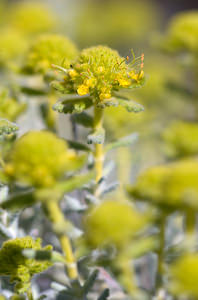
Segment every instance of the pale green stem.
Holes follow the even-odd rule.
[[[65,264],[67,268],[68,275],[71,280],[77,279],[78,275],[77,265],[75,259],[70,241],[70,240],[64,233],[56,232],[55,232],[58,238],[62,248],[62,250],[65,256]],[[48,216],[55,228],[58,227],[59,224],[63,224],[64,227],[64,216],[60,209],[58,204],[57,202],[52,200],[48,200],[44,205],[46,209],[47,213]]]
[[[98,182],[101,178],[103,173],[103,169],[104,155],[103,144],[95,144],[95,148],[94,155],[95,162],[96,178],[96,182]],[[95,130],[102,129],[103,127],[103,109],[99,108],[96,105],[94,108],[94,124],[93,129]]]

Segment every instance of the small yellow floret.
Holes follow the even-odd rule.
[[[80,85],[77,90],[77,92],[80,96],[87,95],[89,92],[89,87],[83,84],[84,85]]]

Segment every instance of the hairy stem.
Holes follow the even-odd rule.
[[[95,144],[95,149],[94,154],[95,162],[96,178],[96,182],[97,182],[101,179],[103,172],[103,166],[104,156],[103,145],[101,144]],[[99,108],[96,105],[94,108],[94,130],[102,129],[103,125],[103,109]]]
[[[76,279],[78,276],[77,266],[70,241],[70,240],[65,234],[61,232],[60,228],[64,227],[64,216],[59,207],[57,202],[55,201],[47,201],[45,205],[46,211],[49,218],[53,224],[54,226],[54,230],[58,238],[62,248],[62,250],[65,256],[65,265],[66,265],[69,278],[72,280]]]

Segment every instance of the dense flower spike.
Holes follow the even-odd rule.
[[[63,140],[56,137],[53,133],[45,131],[33,131],[26,134],[16,141],[10,153],[4,169],[5,174],[12,180],[15,180],[21,183],[32,185],[38,187],[52,186],[63,177],[65,172],[74,171],[82,165],[84,161],[84,156],[77,156],[73,150],[68,149],[67,143]]]
[[[193,299],[197,299],[198,295],[197,283],[198,277],[198,253],[190,253],[192,254],[187,254],[179,258],[170,268],[170,288],[172,292],[177,295],[185,295],[189,300],[189,297],[193,297]]]
[[[127,64],[125,59],[119,56],[118,52],[107,47],[103,46],[96,46],[83,50],[78,57],[72,64],[70,69],[65,71],[64,81],[62,83],[62,88],[65,93],[76,93],[76,91],[79,96],[83,96],[89,94],[93,97],[93,101],[97,103],[102,102],[109,99],[113,96],[113,92],[119,90],[123,88],[131,88],[135,84],[139,84],[143,82],[144,78],[144,73],[140,66],[136,69],[132,62],[131,64]]]
[[[27,236],[26,237],[13,239],[8,241],[4,242],[2,247],[0,250],[0,275],[6,275],[10,276],[10,280],[17,283],[16,288],[17,291],[22,293],[27,291],[30,286],[31,279],[34,275],[43,271],[50,267],[52,265],[49,261],[44,261],[40,262],[33,259],[25,258],[22,254],[23,249],[30,249],[41,250],[41,240],[39,239],[33,240],[31,237]],[[43,250],[51,250],[53,246],[46,246]]]
[[[85,236],[89,245],[93,247],[99,247],[110,244],[113,244],[119,248],[121,248],[133,238],[138,232],[144,228],[148,220],[144,217],[137,211],[133,208],[129,202],[117,200],[108,200],[95,207],[93,207],[86,216],[84,224],[85,226]]]
[[[30,48],[27,56],[26,65],[28,69],[34,73],[44,73],[51,68],[52,64],[63,64],[64,68],[69,68],[71,60],[72,60],[77,56],[78,52],[76,46],[69,39],[64,36],[56,34],[48,34],[40,36],[36,39]]]
[[[179,121],[181,122],[174,122],[171,126],[166,129],[163,135],[166,145],[166,147],[167,155],[171,157],[185,157],[198,154],[198,142],[197,138],[198,134],[198,127],[197,123],[190,123]]]
[[[164,166],[160,166],[151,168],[147,170],[138,177],[136,184],[129,189],[129,193],[135,197],[139,199],[152,201],[154,203],[159,205],[182,209],[186,207],[190,208],[191,207],[198,208],[197,202],[198,198],[198,160],[187,160],[185,161],[181,161]]]

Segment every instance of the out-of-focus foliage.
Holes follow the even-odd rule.
[[[184,157],[196,155],[198,154],[198,142],[197,138],[198,134],[198,124],[196,123],[191,123],[179,121],[170,125],[165,131],[163,135],[165,143],[165,147],[166,153],[169,157],[175,158],[179,158]]]
[[[150,201],[155,204],[169,207],[173,209],[182,209],[186,207],[193,207],[197,209],[198,189],[198,164],[197,160],[190,159],[192,160],[179,161],[171,164],[161,166],[157,166],[149,169],[144,172],[137,178],[137,182],[133,186],[129,187],[129,193],[137,199]]]
[[[24,37],[22,33],[11,27],[7,27],[0,30],[0,67],[15,67],[17,62],[19,62],[22,58],[27,49],[28,45],[27,39]]]
[[[54,31],[57,25],[58,21],[56,16],[49,7],[40,1],[26,1],[13,4],[7,12],[7,20],[10,25],[17,30],[22,33],[29,36],[30,35],[39,34],[45,32]]]
[[[169,25],[163,44],[164,49],[166,49],[173,52],[186,51],[194,53],[197,53],[198,49],[198,11],[194,10],[186,12],[182,12],[178,14],[174,17],[173,18]]]
[[[84,163],[84,157],[78,157],[73,150],[68,149],[67,143],[63,140],[58,138],[52,133],[45,131],[31,131],[17,140],[12,148],[10,153],[8,153],[4,169],[4,173],[10,180],[14,180],[24,184],[40,187],[52,186],[63,177],[64,173],[76,170]]]
[[[26,107],[26,105],[27,104],[18,102],[17,100],[9,96],[8,91],[7,89],[0,89],[0,118],[4,118],[9,120],[10,121],[15,121],[24,111]]]
[[[43,271],[50,267],[52,264],[46,261],[39,262],[33,259],[29,259],[24,257],[22,253],[23,249],[33,249],[38,250],[42,249],[41,246],[41,239],[34,240],[28,236],[26,237],[13,239],[8,241],[4,242],[0,251],[0,275],[6,275],[10,276],[11,283],[12,282],[18,283],[15,288],[17,292],[22,293],[27,291],[30,286],[31,279],[34,275]],[[46,246],[43,250],[48,250],[52,249],[52,246]]]
[[[159,21],[156,7],[154,3],[151,4],[146,1],[140,1],[133,0],[129,1],[82,1],[76,20],[75,26],[77,34],[77,41],[84,47],[97,44],[106,44],[118,48],[124,48],[132,43],[142,42],[145,39],[147,39],[147,33],[154,28],[157,28]]]

